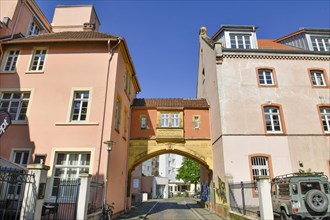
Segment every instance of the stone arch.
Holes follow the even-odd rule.
[[[181,142],[158,142],[154,140],[131,140],[129,148],[128,169],[129,174],[133,171],[136,166],[149,159],[156,156],[163,154],[178,154],[192,159],[196,161],[209,171],[213,170],[212,146],[209,140],[197,140]]]

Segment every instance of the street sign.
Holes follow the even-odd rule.
[[[4,111],[0,111],[0,137],[2,136],[11,124],[11,120],[10,115],[8,112]]]

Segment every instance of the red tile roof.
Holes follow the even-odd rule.
[[[37,35],[29,36],[28,37],[15,39],[11,41],[10,41],[6,43],[30,42],[46,42],[67,41],[95,41],[113,39],[117,39],[120,37],[115,35],[100,32],[92,31],[75,31],[73,32],[66,32],[50,33],[46,33]]]
[[[298,48],[295,48],[287,45],[274,42],[274,40],[262,39],[260,39],[256,42],[258,42],[258,49],[267,49],[284,50],[298,50]]]
[[[137,98],[139,99],[134,99],[132,106],[135,107],[147,107],[151,108],[164,107],[170,107],[168,108],[174,107],[195,108],[209,108],[209,106],[206,100],[207,99],[198,99],[193,98],[189,99],[183,98]]]

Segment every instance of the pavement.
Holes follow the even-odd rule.
[[[148,214],[150,213],[161,200],[148,200],[150,201],[143,202],[139,204],[134,204],[133,203],[132,208],[129,212],[122,215],[116,218],[116,220],[126,220],[147,219]],[[197,203],[188,203],[186,204],[189,209],[201,220],[224,220],[224,219],[202,207],[201,205],[196,202]]]

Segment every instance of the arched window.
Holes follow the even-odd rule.
[[[330,105],[320,105],[318,106],[320,119],[321,121],[322,129],[324,133],[325,134],[329,134],[330,136]]]
[[[329,84],[327,75],[325,71],[326,70],[318,69],[309,69],[309,77],[313,88],[328,88]]]
[[[277,82],[276,78],[275,69],[270,67],[258,67],[257,69],[256,67],[257,77],[259,87],[277,87]]]

